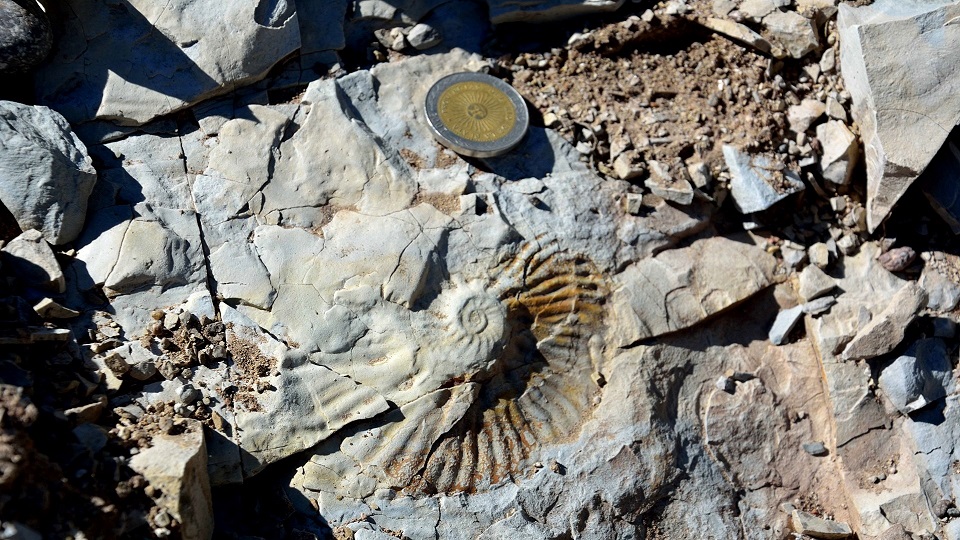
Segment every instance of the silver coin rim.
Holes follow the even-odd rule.
[[[497,78],[483,73],[462,72],[445,76],[437,81],[429,90],[425,101],[424,110],[429,125],[436,139],[443,145],[459,154],[478,158],[493,157],[504,154],[517,146],[526,135],[529,125],[529,113],[524,100],[514,88]],[[452,85],[461,82],[480,82],[493,85],[508,97],[516,112],[516,122],[511,131],[497,140],[486,142],[470,141],[453,133],[442,123],[437,108],[440,94]]]

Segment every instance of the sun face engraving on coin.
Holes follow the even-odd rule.
[[[444,145],[463,155],[475,157],[493,157],[504,153],[515,147],[525,136],[529,123],[529,115],[522,97],[511,87],[499,79],[482,73],[458,73],[440,79],[428,92],[425,109],[428,122],[436,138]]]
[[[488,142],[502,138],[510,132],[516,122],[516,114],[508,96],[492,85],[479,82],[461,82],[448,87],[440,96],[437,108],[441,119],[446,127],[459,136],[471,141]]]

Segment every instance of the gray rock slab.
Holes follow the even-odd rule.
[[[300,47],[300,27],[293,2],[237,2],[227,5],[212,1],[174,0],[165,4],[145,0],[131,0],[118,9],[103,3],[86,0],[71,0],[58,9],[64,30],[49,61],[36,72],[39,103],[53,107],[74,123],[95,119],[105,119],[127,125],[140,125],[152,119],[260,79],[277,63]],[[117,48],[118,39],[130,45]],[[122,28],[122,38],[116,34]]]
[[[878,381],[887,398],[897,410],[905,414],[914,412],[947,395],[948,388],[952,388],[952,369],[944,342],[939,339],[922,339],[915,343],[903,354],[882,370]]]
[[[28,285],[41,288],[57,293],[65,292],[65,278],[60,266],[52,250],[39,231],[31,229],[19,235],[9,242],[0,250],[4,266],[9,269],[24,283]]]
[[[844,361],[839,356],[844,347],[865,327],[885,309],[893,296],[908,283],[883,269],[876,260],[880,248],[874,243],[866,243],[857,255],[843,258],[838,267],[838,288],[844,292],[838,296],[829,311],[817,317],[807,318],[808,334],[814,339],[821,358],[826,390],[830,396],[836,431],[836,445],[838,449],[873,429],[887,424],[888,416],[870,389],[871,371],[867,364]],[[821,297],[827,301],[831,297]]]
[[[738,209],[743,213],[751,213],[765,210],[787,197],[804,189],[804,185],[797,174],[764,155],[751,155],[732,146],[723,145],[723,154],[731,175],[731,194]]]
[[[799,320],[802,318],[804,312],[802,306],[795,306],[795,307],[783,310],[778,314],[770,330],[768,335],[770,342],[776,345],[782,345]]]
[[[620,285],[614,293],[612,303],[618,315],[617,342],[622,346],[694,325],[702,320],[747,298],[771,284],[775,261],[772,256],[756,246],[719,237],[699,241],[687,248],[667,251],[629,266],[617,279]]]
[[[33,107],[8,101],[0,101],[0,201],[13,215],[22,230],[38,229],[51,244],[58,245],[73,241],[79,234],[86,216],[88,199],[97,179],[97,174],[85,146],[73,132],[64,118],[55,111],[45,107]]]
[[[859,8],[841,5],[838,21],[842,75],[853,102],[851,113],[859,127],[866,154],[868,184],[867,218],[868,230],[874,231],[909,187],[926,168],[960,118],[960,62],[953,53],[960,45],[960,26],[946,23],[960,16],[960,4],[954,1],[912,2],[884,0]],[[923,69],[908,69],[907,66],[923,66]]]
[[[344,27],[349,4],[348,0],[300,0],[295,3],[300,32],[300,52],[302,56],[308,57],[329,51],[340,51],[346,46]]]

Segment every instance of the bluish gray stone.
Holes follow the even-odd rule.
[[[920,339],[901,356],[883,370],[879,378],[879,384],[888,400],[901,412],[905,414],[914,412],[947,395],[947,389],[952,383],[952,368],[944,342],[940,339]]]

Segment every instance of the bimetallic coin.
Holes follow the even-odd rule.
[[[425,107],[426,116],[436,138],[445,146],[463,155],[474,157],[492,157],[505,153],[518,145],[526,134],[529,124],[529,115],[525,103],[519,93],[500,79],[480,73],[457,73],[440,79],[428,92]]]

